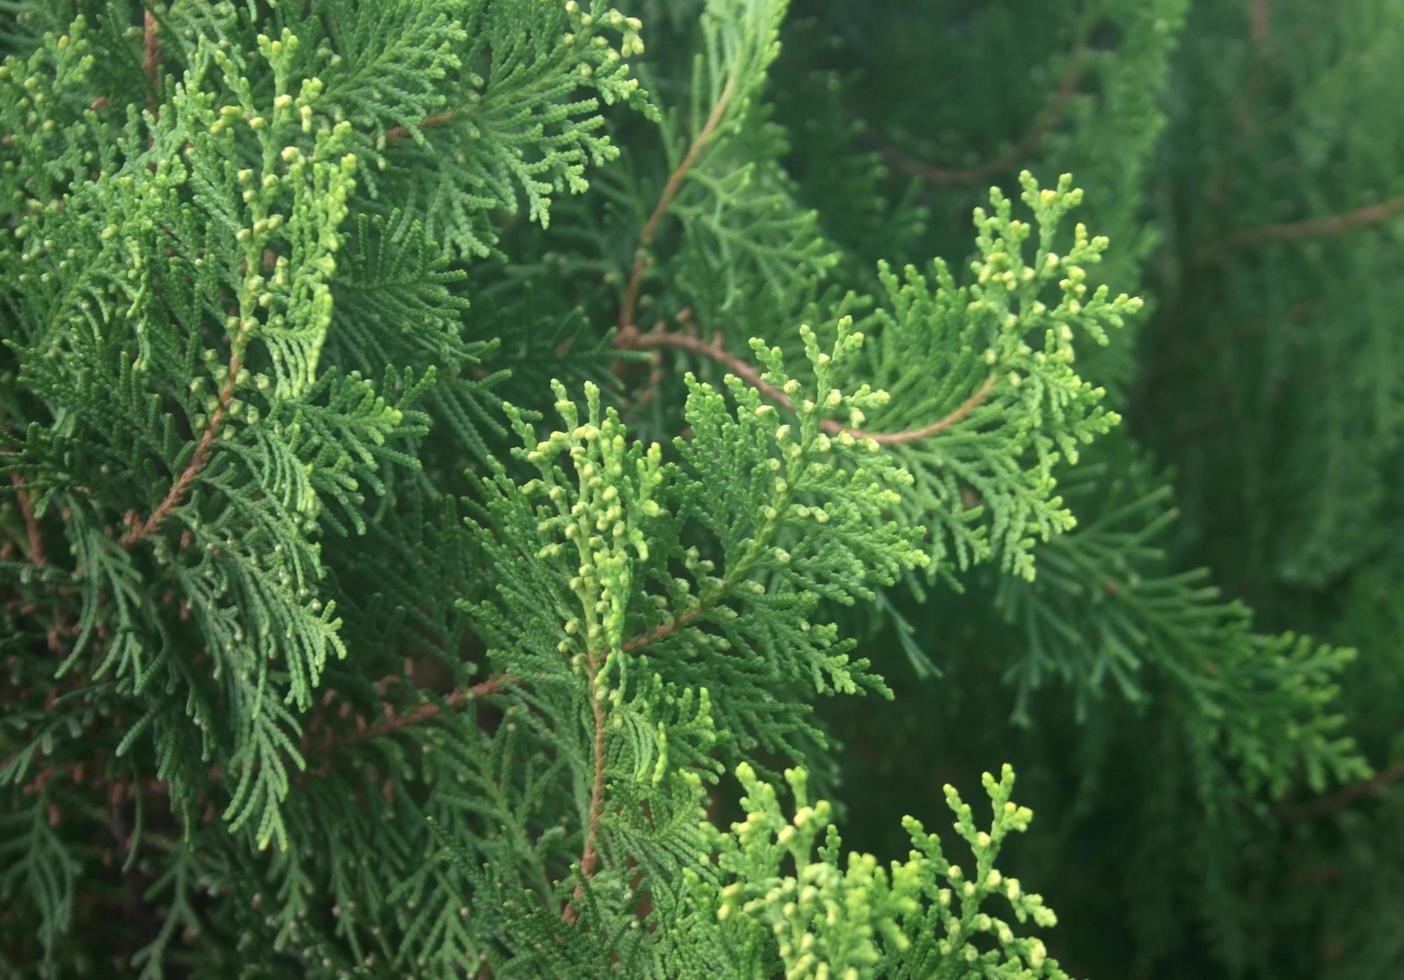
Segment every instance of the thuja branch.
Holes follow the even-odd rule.
[[[159,107],[160,99],[160,89],[158,73],[160,58],[160,47],[158,35],[158,23],[154,14],[150,9],[144,12],[143,46],[144,50],[143,67],[151,93],[153,108]]]
[[[1278,817],[1290,821],[1307,820],[1336,813],[1346,809],[1357,801],[1382,794],[1388,786],[1404,778],[1404,761],[1400,761],[1378,773],[1369,780],[1350,785],[1332,794],[1301,803],[1284,805],[1278,809]]]
[[[27,482],[23,474],[13,473],[10,480],[15,488],[16,502],[24,523],[30,560],[36,568],[44,568],[49,564],[42,530],[35,512],[32,499],[27,488]],[[47,646],[54,653],[60,652],[62,645],[61,637],[70,630],[63,607],[54,605],[52,626],[47,631]]]
[[[1289,243],[1335,236],[1357,228],[1383,223],[1404,213],[1404,194],[1386,201],[1339,214],[1297,222],[1264,225],[1233,233],[1206,247],[1198,254],[1196,262],[1200,264],[1213,259],[1228,251],[1272,244]]]
[[[518,683],[519,678],[510,674],[495,675],[475,685],[455,690],[438,701],[426,702],[401,715],[388,716],[378,723],[340,738],[329,739],[309,751],[308,755],[324,754],[351,745],[374,739],[435,718],[446,712],[457,710],[477,700],[499,692],[506,686]]]
[[[606,719],[603,700],[598,696],[597,677],[599,666],[598,653],[591,651],[586,654],[593,714],[593,772],[591,797],[584,834],[580,871],[583,879],[592,877],[598,865],[599,857],[596,847],[599,820],[602,815],[606,760]],[[708,609],[709,603],[703,601],[675,618],[644,635],[624,643],[622,649],[626,652],[632,652],[669,637],[699,617]],[[562,911],[562,919],[568,923],[574,923],[578,917],[577,903],[584,889],[578,884]]]
[[[1068,65],[1056,91],[1022,139],[1002,154],[983,163],[969,168],[948,168],[938,167],[915,158],[888,144],[878,144],[878,151],[900,171],[937,186],[973,186],[1006,173],[1035,152],[1060,122],[1082,78],[1085,47],[1079,45],[1070,56]]]
[[[688,350],[710,358],[758,390],[764,396],[787,410],[794,410],[793,402],[783,391],[765,381],[760,371],[751,363],[726,350],[718,333],[709,341],[691,332],[676,332],[657,327],[646,333],[635,333],[630,337],[616,336],[616,344],[631,349],[656,349],[669,347]],[[991,373],[976,391],[960,405],[942,418],[919,428],[888,433],[874,433],[843,425],[832,419],[823,420],[820,427],[832,434],[847,433],[857,438],[868,439],[883,445],[894,445],[920,441],[937,435],[966,418],[987,399],[998,381],[998,374]]]
[[[427,117],[416,125],[418,129],[430,128],[444,124],[453,120],[457,113],[453,110],[449,110]],[[384,137],[387,143],[409,136],[411,131],[407,126],[395,126],[385,130]]]
[[[227,417],[238,375],[241,369],[247,326],[241,326],[233,341],[226,379],[219,393],[216,408],[211,414],[189,463],[173,482],[166,495],[144,522],[137,523],[132,519],[130,529],[119,543],[129,549],[160,529],[173,509],[182,502],[190,486],[208,463],[217,437]],[[247,318],[241,317],[241,324],[247,324]]]
[[[39,524],[27,489],[24,476],[14,472],[11,476],[11,482],[16,489],[16,500],[25,526],[31,561],[36,567],[44,567],[47,563],[47,556],[41,528]]]
[[[616,342],[626,347],[628,339],[637,333],[635,322],[637,305],[644,275],[650,263],[648,251],[656,236],[658,227],[702,151],[715,134],[733,96],[735,80],[733,76],[728,79],[707,119],[677,166],[670,175],[658,200],[640,232],[635,260],[622,298],[618,321],[620,331]]]
[[[587,879],[594,875],[599,859],[596,843],[599,821],[603,807],[603,796],[607,762],[605,735],[607,722],[604,703],[597,685],[599,663],[597,653],[589,650],[587,657],[589,692],[593,715],[593,740],[592,744],[593,768],[591,793],[585,829],[580,869],[582,878]],[[569,925],[577,920],[579,913],[576,904],[583,891],[583,885],[578,884],[562,910],[562,919]]]

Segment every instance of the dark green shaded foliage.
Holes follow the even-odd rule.
[[[1402,968],[1399,755],[1398,357],[1392,272],[1404,210],[1397,171],[1404,11],[1397,0],[1233,5],[1171,0],[856,5],[846,0],[644,0],[622,12],[599,0],[73,0],[0,3],[0,817],[0,965],[17,976],[739,977],[1391,976]],[[961,799],[978,782],[992,811]]]

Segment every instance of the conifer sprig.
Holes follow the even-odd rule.
[[[638,0],[639,19],[603,0],[316,0],[288,3],[15,0],[0,9],[0,781],[0,972],[53,977],[111,972],[224,976],[1063,977],[1039,937],[1054,914],[996,864],[1039,863],[1087,921],[1104,891],[1177,910],[1191,894],[1231,939],[1234,887],[1275,815],[1305,845],[1366,797],[1388,817],[1397,766],[1369,775],[1338,703],[1351,650],[1294,633],[1256,634],[1246,610],[1176,563],[1173,496],[1115,429],[1134,381],[1133,327],[1151,250],[1149,177],[1184,0],[1045,6],[1046,35],[1075,40],[1051,57],[1009,11],[970,11],[948,56],[952,76],[997,64],[1002,83],[967,99],[884,63],[912,46],[894,12],[824,0],[796,19],[785,0]],[[1012,801],[1013,771],[982,778],[993,812],[984,828],[951,786],[944,798],[973,860],[958,867],[920,821],[905,818],[896,862],[845,852],[831,818],[847,798],[850,838],[879,851],[895,787],[908,811],[917,769],[970,766],[997,739],[1011,707],[1038,735],[1012,747],[1039,773],[1027,786],[1069,821],[1053,841],[1090,839],[1085,813],[1133,835],[1106,878],[1135,887],[1083,889],[1101,852],[1069,873],[1057,847],[1007,854],[1032,813]],[[1300,529],[1271,542],[1292,575],[1329,580],[1379,556],[1330,529],[1368,527],[1394,448],[1390,334],[1369,317],[1352,351],[1375,364],[1368,414],[1330,387],[1318,401],[1341,447],[1314,479]],[[1255,260],[1290,267],[1321,239],[1398,217],[1384,189],[1381,205],[1331,218],[1232,232],[1215,261]],[[1013,108],[1032,125],[982,161],[893,178],[865,134],[883,131],[925,151],[987,131]],[[1275,159],[1309,158],[1328,110],[1292,130]],[[1253,62],[1267,93],[1290,66],[1260,42]],[[934,32],[951,27],[939,5],[902,15]],[[1369,263],[1330,289],[1364,297]],[[1382,30],[1364,64],[1395,64]],[[1201,312],[1222,319],[1243,297],[1224,294]],[[1374,156],[1332,144],[1348,172]],[[1050,83],[1026,99],[1014,87],[1023,73]],[[947,219],[974,213],[974,239]],[[1168,170],[1153,185],[1185,196]]]
[[[750,363],[728,352],[723,345],[721,333],[714,334],[711,340],[702,340],[695,330],[683,332],[669,330],[659,325],[648,332],[616,337],[616,344],[627,349],[648,349],[677,348],[704,355],[754,387],[768,399],[788,411],[793,411],[795,406],[787,394],[764,380],[759,370]],[[846,433],[854,438],[868,439],[880,445],[914,442],[935,436],[965,418],[983,402],[995,385],[997,378],[991,375],[968,399],[945,416],[925,426],[900,432],[871,433],[842,423],[832,418],[823,419],[820,424],[824,431],[833,434]]]
[[[703,914],[713,915],[740,973],[761,972],[778,959],[786,977],[832,976],[955,977],[966,976],[1067,977],[1038,938],[1016,937],[1012,925],[983,907],[994,897],[1005,900],[1017,921],[1048,928],[1058,921],[1039,895],[1025,892],[1017,878],[1007,878],[994,866],[1006,836],[1027,829],[1033,813],[1009,800],[1015,777],[1007,765],[998,780],[986,772],[982,778],[994,812],[990,831],[977,830],[971,808],[951,785],[945,787],[946,802],[956,817],[955,829],[970,847],[976,863],[969,872],[946,858],[939,838],[911,816],[902,820],[912,845],[907,861],[882,868],[872,856],[850,853],[843,863],[841,838],[831,821],[832,808],[826,800],[809,803],[805,770],[791,769],[784,774],[796,802],[792,819],[783,814],[774,788],[743,763],[735,773],[746,793],[740,801],[747,817],[724,833],[706,824],[707,840],[717,854],[718,880],[706,886],[695,873],[690,878]]]

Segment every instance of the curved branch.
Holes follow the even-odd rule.
[[[607,722],[603,701],[598,695],[596,678],[599,666],[598,653],[587,652],[587,665],[594,720],[594,735],[593,744],[594,764],[592,788],[580,868],[582,877],[587,879],[593,876],[599,861],[599,855],[595,845],[600,817],[602,813],[606,763],[605,731]],[[659,626],[650,632],[623,644],[622,650],[632,652],[669,637],[702,615],[708,608],[708,602],[701,602],[670,621]],[[575,903],[583,893],[583,886],[577,885],[562,911],[562,918],[568,925],[577,921],[579,913]]]
[[[970,168],[944,168],[935,166],[908,155],[888,144],[879,144],[876,149],[898,170],[937,186],[972,186],[1008,172],[1036,151],[1061,120],[1082,78],[1084,47],[1079,44],[1070,56],[1069,63],[1054,95],[1039,114],[1031,128],[1019,142],[997,157]]]
[[[1282,820],[1293,821],[1306,820],[1335,813],[1344,810],[1357,801],[1382,794],[1388,786],[1404,778],[1404,760],[1378,772],[1372,779],[1348,786],[1332,794],[1302,803],[1284,805],[1278,808],[1277,814]]]
[[[144,12],[143,33],[143,47],[144,51],[143,68],[151,93],[153,109],[159,110],[161,91],[159,82],[160,46],[158,34],[159,28],[155,14],[149,9]]]
[[[752,364],[726,350],[722,345],[720,333],[706,342],[694,333],[677,333],[657,327],[646,333],[636,333],[630,337],[616,336],[616,343],[629,349],[642,349],[670,347],[688,350],[710,358],[757,389],[766,397],[787,410],[794,410],[793,401],[781,390],[763,379],[761,371]],[[832,419],[825,419],[820,424],[825,431],[833,434],[846,433],[860,439],[869,439],[883,445],[894,445],[920,441],[937,435],[966,418],[987,399],[998,381],[998,374],[992,373],[978,389],[958,407],[938,420],[920,428],[889,433],[874,433],[843,425]]]
[[[940,419],[924,427],[892,433],[873,434],[841,425],[839,429],[856,437],[869,439],[880,444],[892,445],[920,441],[937,435],[964,419],[983,403],[993,389],[998,379],[998,374],[991,374],[975,392],[962,404]]]
[[[1404,213],[1404,194],[1377,204],[1363,207],[1355,210],[1325,217],[1297,222],[1265,225],[1233,233],[1202,249],[1196,259],[1197,264],[1202,264],[1228,251],[1277,243],[1287,243],[1335,236],[1359,227],[1383,223]]]
[[[233,397],[235,382],[242,366],[244,327],[234,340],[226,379],[220,391],[216,408],[211,415],[189,463],[172,484],[166,495],[146,520],[138,524],[133,520],[129,531],[120,540],[121,547],[130,549],[160,529],[172,510],[182,502],[188,489],[209,461],[216,438],[227,416]]]
[[[16,500],[24,522],[30,551],[30,560],[37,567],[44,567],[47,563],[47,556],[41,528],[36,517],[31,499],[27,490],[25,477],[18,473],[11,473],[11,482],[16,489]]]
[[[581,878],[587,879],[593,876],[599,861],[599,855],[595,845],[600,817],[602,813],[607,760],[605,734],[607,721],[604,703],[597,686],[599,663],[597,652],[589,651],[587,655],[589,690],[593,714],[593,778],[580,867]],[[571,925],[578,919],[579,913],[576,903],[583,893],[583,884],[578,884],[562,910],[562,920]]]
[[[729,77],[707,119],[682,159],[670,175],[658,200],[640,232],[635,261],[621,301],[618,323],[620,330],[616,342],[624,346],[623,342],[636,334],[635,315],[643,278],[649,264],[648,249],[654,240],[659,225],[705,146],[713,137],[734,94],[735,75]]]
[[[505,686],[517,683],[519,679],[511,674],[501,674],[490,678],[478,684],[451,692],[440,701],[426,702],[405,714],[386,718],[380,722],[343,737],[330,739],[306,752],[305,756],[324,754],[351,745],[381,737],[407,727],[427,721],[449,711],[457,710],[476,700],[498,692]]]
[[[15,488],[17,504],[24,522],[29,548],[29,558],[36,568],[47,567],[48,561],[42,529],[34,510],[33,502],[27,489],[27,481],[21,473],[11,473],[11,481]],[[47,647],[56,654],[62,650],[62,637],[69,632],[68,618],[62,605],[56,602],[52,610],[53,621],[46,633]]]
[[[455,110],[449,110],[427,117],[417,125],[417,129],[429,128],[444,124],[454,119],[456,115]],[[391,142],[402,138],[410,134],[410,129],[405,126],[395,126],[385,131],[384,136],[386,142]]]

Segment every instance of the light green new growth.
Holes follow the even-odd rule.
[[[854,370],[891,394],[884,405],[857,423],[883,440],[915,479],[903,502],[910,520],[932,526],[931,567],[948,575],[995,554],[1002,569],[1030,579],[1034,576],[1033,546],[1073,527],[1073,516],[1055,491],[1058,460],[1077,463],[1079,447],[1119,422],[1118,416],[1101,405],[1105,394],[1074,371],[1075,339],[1082,334],[1099,344],[1108,343],[1107,331],[1141,308],[1141,300],[1121,294],[1112,299],[1106,284],[1089,290],[1086,267],[1098,263],[1109,242],[1078,224],[1065,245],[1059,233],[1060,222],[1083,198],[1065,174],[1054,188],[1041,188],[1028,172],[1021,174],[1022,201],[1032,213],[1033,223],[1014,218],[1012,202],[997,188],[991,188],[992,213],[975,209],[978,257],[971,262],[969,283],[960,286],[944,261],[935,260],[930,279],[910,266],[901,279],[884,265],[878,272],[886,303],[863,320],[862,327],[878,339]],[[1034,236],[1032,256],[1025,244]]]
[[[648,26],[599,0],[16,1],[0,4],[0,954],[4,975],[408,977],[1064,977],[1038,937],[1054,914],[994,864],[1032,814],[1011,801],[1013,772],[983,778],[994,816],[984,831],[953,788],[945,796],[972,860],[957,866],[914,818],[905,860],[843,853],[829,803],[854,782],[894,786],[936,736],[959,740],[951,781],[972,780],[1007,714],[1040,725],[1068,701],[1079,722],[1033,750],[1088,745],[1145,705],[1175,718],[1154,747],[1184,763],[1182,806],[1207,821],[1266,814],[1271,798],[1365,773],[1333,700],[1348,651],[1293,635],[1258,636],[1247,613],[1165,558],[1170,497],[1117,432],[1127,333],[1139,312],[1142,181],[1185,0],[1114,1],[1049,21],[1077,31],[1074,50],[1029,64],[1088,73],[1102,88],[1058,83],[1043,129],[921,205],[901,192],[825,61],[846,30],[886,24],[886,10],[795,18],[784,0],[645,0]],[[883,109],[978,147],[1000,112],[942,97],[928,121],[929,98]],[[1029,785],[1081,818],[1078,760]],[[1089,225],[1068,224],[1084,195],[1062,171],[1073,149],[1090,155]],[[1100,23],[1135,32],[1126,51],[1091,45]],[[942,688],[931,676],[966,659],[988,669]],[[1066,689],[1032,704],[1050,678]]]
[[[977,830],[971,808],[950,785],[945,788],[947,802],[956,817],[954,828],[971,849],[975,864],[969,871],[945,858],[938,835],[925,832],[921,822],[909,816],[902,821],[913,843],[907,859],[883,869],[871,854],[843,853],[828,801],[807,802],[807,774],[800,768],[785,771],[795,799],[794,817],[785,817],[773,786],[760,780],[750,766],[742,763],[735,772],[747,794],[740,799],[747,816],[726,834],[705,823],[702,831],[717,852],[717,892],[709,893],[695,873],[690,876],[703,907],[716,915],[724,948],[732,951],[736,975],[762,975],[777,956],[787,978],[936,978],[975,976],[1012,978],[1067,978],[1038,937],[1017,937],[1010,923],[983,907],[993,898],[1004,904],[1017,922],[1052,928],[1057,918],[1037,894],[1025,892],[1017,878],[1007,878],[994,866],[1005,837],[1026,830],[1033,813],[1009,800],[1015,775],[1006,765],[998,782],[987,772],[982,779],[994,812],[989,831]]]

